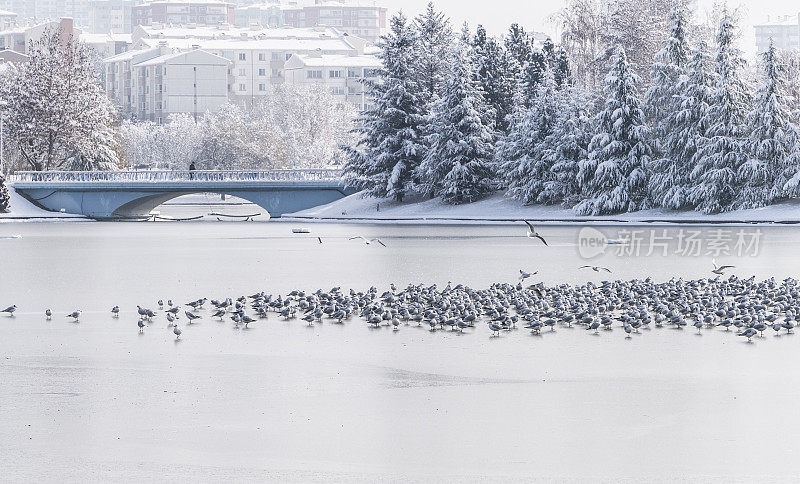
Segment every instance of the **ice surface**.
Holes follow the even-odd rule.
[[[482,288],[494,281],[515,282],[519,269],[538,270],[545,283],[596,281],[609,276],[576,271],[578,227],[550,226],[539,230],[552,244],[548,249],[524,237],[524,226],[417,226],[312,224],[309,235],[292,234],[290,223],[137,223],[16,224],[20,239],[0,240],[0,306],[19,305],[15,318],[0,317],[0,467],[3,481],[157,480],[400,481],[486,480],[500,482],[556,479],[623,481],[630,478],[653,480],[789,480],[800,474],[795,438],[800,428],[796,335],[766,336],[749,345],[725,331],[652,329],[627,341],[619,329],[596,336],[581,329],[560,328],[536,337],[521,329],[493,339],[482,325],[463,334],[412,327],[372,329],[356,318],[343,325],[325,323],[309,328],[299,321],[283,322],[275,314],[245,330],[212,320],[208,311],[175,342],[162,314],[139,335],[135,304],[156,308],[159,297],[182,303],[198,298],[333,287],[365,289],[371,285],[462,282]],[[800,273],[793,227],[765,227],[761,255],[735,260],[737,275],[781,278]],[[610,254],[591,262],[612,267],[615,279],[651,276],[659,280],[707,275],[711,258],[665,257],[618,258]],[[346,240],[356,234],[383,239],[386,248]],[[85,311],[79,323],[71,323],[64,315],[78,308]],[[108,311],[117,303],[124,309],[118,321]],[[46,306],[56,311],[52,322],[43,319]]]

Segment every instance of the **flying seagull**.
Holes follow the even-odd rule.
[[[549,246],[547,242],[541,235],[537,233],[535,229],[529,221],[525,221],[526,225],[528,226],[527,237],[533,239],[539,239],[545,246]]]
[[[520,272],[519,280],[522,281],[534,275],[538,274],[538,271],[532,272],[534,273],[529,273],[522,270],[518,271]]]
[[[579,269],[583,269],[588,268],[592,269],[595,272],[605,271],[609,273],[613,272],[609,269],[605,267],[586,265],[579,267]]]
[[[386,246],[379,238],[368,239],[362,236],[358,236],[354,237],[351,237],[349,240],[361,239],[365,241],[366,245],[370,245],[372,243],[376,242],[383,246],[383,247],[387,247]]]
[[[321,238],[322,237],[317,237],[317,238],[319,242],[319,244],[322,244],[323,242]]]
[[[724,271],[727,269],[735,268],[736,267],[732,265],[728,265],[718,266],[715,260],[711,260],[714,267],[714,270],[712,270],[712,273],[719,275],[724,275]]]

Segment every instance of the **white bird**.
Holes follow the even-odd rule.
[[[176,324],[173,328],[173,333],[176,335],[176,339],[179,339],[182,332],[180,328]]]
[[[14,310],[15,312],[17,308],[16,304],[11,306],[1,311],[0,312],[7,313],[11,317],[13,317]]]
[[[49,320],[50,320],[52,316],[52,312],[49,308],[45,310],[46,319]]]
[[[537,233],[535,229],[530,222],[526,221],[525,222],[528,227],[527,236],[527,237],[533,239],[539,239],[544,245],[548,246],[547,242],[541,235]]]
[[[202,317],[203,316],[196,315],[193,313],[188,311],[184,311],[187,318],[189,319],[189,323],[193,322],[196,319],[201,319]]]
[[[609,273],[613,272],[609,269],[605,267],[597,266],[585,265],[578,268],[580,269],[584,269],[589,268],[593,270],[595,272],[605,271]]]
[[[387,246],[378,238],[368,239],[362,236],[357,236],[355,237],[351,237],[349,240],[361,239],[364,240],[366,245],[369,245],[375,242],[376,242],[385,247]]]
[[[81,312],[80,310],[77,310],[67,315],[66,317],[75,319],[74,320],[74,322],[78,322]]]
[[[735,268],[736,267],[732,265],[728,265],[718,266],[715,260],[711,260],[714,267],[714,270],[712,270],[712,273],[719,275],[724,275],[724,271],[727,269]]]
[[[522,281],[534,275],[538,274],[538,271],[532,272],[534,273],[529,273],[522,270],[518,271],[520,272],[519,280]]]
[[[114,306],[111,310],[113,317],[119,317],[119,313],[120,311],[119,306]]]

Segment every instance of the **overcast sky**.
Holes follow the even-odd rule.
[[[542,31],[552,35],[556,35],[555,27],[547,22],[547,18],[554,12],[563,7],[566,1],[560,0],[435,0],[436,7],[446,12],[456,24],[461,25],[466,19],[473,27],[479,23],[483,24],[491,34],[501,34],[512,22],[518,22],[528,30]],[[728,5],[732,7],[741,5],[745,10],[746,15],[743,27],[742,49],[749,54],[755,53],[753,24],[765,23],[768,15],[797,15],[800,10],[800,2],[793,0],[729,0]],[[402,8],[407,15],[413,16],[424,9],[429,0],[383,0],[392,13]],[[700,9],[709,9],[715,0],[699,0]]]

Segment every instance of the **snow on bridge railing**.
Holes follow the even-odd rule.
[[[231,170],[207,171],[203,170],[187,171],[150,170],[132,171],[25,171],[15,172],[11,178],[12,182],[38,182],[45,183],[78,182],[199,182],[240,181],[244,182],[253,181],[294,181],[298,182],[315,181],[341,181],[343,173],[340,169],[299,169],[297,170]]]

